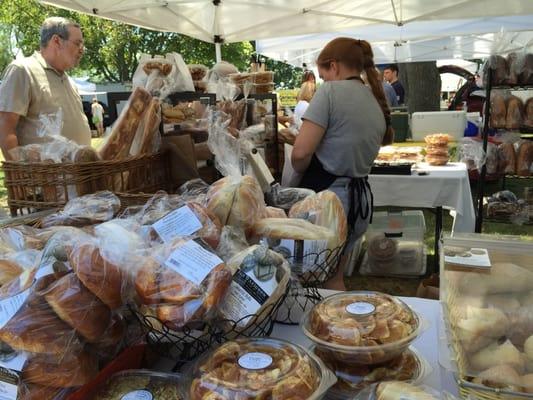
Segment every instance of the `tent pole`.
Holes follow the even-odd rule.
[[[221,61],[222,61],[221,50],[221,43],[217,42],[219,43],[215,43],[215,49],[216,61],[217,63]]]

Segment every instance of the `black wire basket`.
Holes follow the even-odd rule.
[[[218,318],[194,327],[185,326],[182,330],[176,331],[171,329],[155,316],[143,314],[135,305],[129,305],[129,309],[141,326],[147,343],[153,352],[163,357],[170,359],[175,362],[174,370],[178,369],[184,364],[195,359],[216,343],[221,343],[241,337],[258,337],[269,336],[273,330],[276,317],[280,305],[284,303],[289,289],[289,285],[279,298],[260,309],[259,313],[246,316],[237,321],[228,319]]]
[[[326,282],[335,276],[338,270],[345,245],[342,245],[333,249],[325,249],[318,253],[307,253],[302,256],[297,256],[289,257],[287,260],[291,266],[292,273],[297,276],[299,281],[304,288],[310,287],[313,288],[320,287]]]
[[[345,248],[345,244],[333,249],[326,249],[318,253],[307,253],[303,255],[288,257],[287,260],[291,266],[291,271],[293,275],[289,289],[284,302],[280,307],[277,314],[276,322],[287,324],[299,324],[303,315],[322,299],[318,289],[326,282],[335,276],[338,271],[343,253]]]
[[[299,279],[293,277],[291,281],[289,289],[284,301],[280,306],[276,315],[276,322],[289,325],[295,325],[299,324],[304,314],[314,307],[313,306],[322,300],[322,297],[317,287],[303,287],[298,280]]]

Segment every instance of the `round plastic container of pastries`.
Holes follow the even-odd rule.
[[[336,381],[335,377],[319,358],[301,347],[279,339],[261,338],[249,338],[224,343],[213,351],[201,357],[195,364],[191,372],[188,399],[193,400],[223,399],[230,400],[245,400],[274,398],[278,400],[291,399],[320,399]]]
[[[395,380],[416,383],[420,382],[432,369],[428,364],[415,350],[410,348],[395,358],[385,363],[370,366],[366,365],[354,365],[349,363],[345,363],[330,359],[328,354],[324,354],[321,350],[314,348],[313,351],[337,377],[337,382],[328,392],[328,399],[343,399],[352,398],[362,390],[377,382]]]
[[[449,157],[448,156],[436,155],[431,155],[427,154],[425,158],[426,161],[429,165],[438,166],[446,165],[449,161]]]
[[[426,144],[431,145],[443,146],[448,144],[450,140],[450,136],[447,134],[430,134],[432,135],[427,135],[424,139],[426,143]]]
[[[418,315],[409,308],[405,303],[394,297],[377,292],[365,291],[356,291],[336,294],[325,299],[313,307],[304,317],[302,324],[302,328],[305,335],[314,342],[316,349],[329,359],[356,365],[373,365],[387,362],[401,355],[421,332],[421,323]]]
[[[174,399],[179,400],[184,398],[181,391],[182,388],[180,375],[164,373],[147,370],[126,370],[113,375],[101,386],[97,390],[96,394],[89,399],[94,400],[109,400],[113,399],[130,400],[138,400],[142,399],[157,400],[163,400]]]
[[[426,153],[427,155],[438,156],[443,156],[448,157],[449,155],[449,150],[447,145],[442,146],[438,145],[427,145],[426,148]]]

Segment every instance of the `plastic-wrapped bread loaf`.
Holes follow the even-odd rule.
[[[521,176],[530,176],[532,172],[533,156],[533,142],[531,141],[525,140],[521,142],[520,141],[517,153],[516,173]]]
[[[134,137],[141,122],[144,113],[148,107],[152,97],[147,91],[137,86],[130,97],[127,106],[123,111],[115,124],[108,140],[99,150],[99,155],[102,160],[112,160],[124,158],[128,156]]]
[[[412,400],[436,400],[438,398],[420,388],[409,383],[396,381],[391,381],[379,384],[376,390],[376,400],[405,400],[407,399]]]
[[[522,126],[523,122],[523,113],[524,107],[523,103],[521,99],[515,96],[510,96],[507,100],[507,104],[506,121],[505,128],[510,130],[514,129],[518,129]]]
[[[513,143],[503,143],[498,146],[498,174],[514,175],[516,172],[516,155]]]
[[[528,127],[533,127],[533,97],[532,97],[527,100],[524,109],[525,118],[524,125]]]
[[[506,123],[507,111],[505,100],[504,96],[497,92],[492,92],[490,97],[491,105],[490,120],[490,124],[492,128],[505,128]]]
[[[290,209],[289,218],[302,218],[307,220],[314,224],[327,228],[335,234],[336,239],[329,244],[331,249],[343,245],[347,238],[347,220],[342,203],[336,194],[331,191],[327,190],[319,193],[308,196],[303,200],[297,203]]]

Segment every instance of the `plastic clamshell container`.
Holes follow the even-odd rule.
[[[465,397],[469,395],[478,398],[532,398],[533,384],[533,241],[502,235],[468,234],[456,234],[442,238],[441,256],[441,301],[443,305],[445,329],[455,365],[451,367],[458,377],[460,393]]]
[[[411,127],[412,139],[417,142],[424,141],[425,136],[437,133],[442,133],[449,134],[453,140],[457,141],[464,137],[464,132],[467,125],[467,115],[465,111],[439,111],[435,112],[416,112],[411,115]]]
[[[217,398],[245,400],[250,399],[269,398],[282,399],[321,399],[332,385],[336,383],[335,375],[328,369],[318,357],[301,347],[283,340],[266,338],[248,338],[225,343],[213,351],[201,357],[193,367],[188,396],[188,400],[203,400]]]
[[[424,215],[421,210],[413,210],[396,213],[380,212],[374,213],[372,222],[365,235],[367,243],[367,252],[360,269],[361,275],[398,276],[409,276],[413,277],[424,275],[426,271],[426,256],[424,240],[424,234],[426,229]]]
[[[317,350],[330,359],[355,365],[374,365],[387,362],[402,354],[409,346],[411,342],[417,338],[421,331],[421,323],[418,315],[399,299],[382,293],[369,291],[356,291],[336,294],[325,299],[313,307],[303,318],[302,327],[304,334],[313,341]]]
[[[356,395],[362,390],[377,382],[394,380],[415,383],[419,383],[432,370],[428,362],[421,357],[415,349],[410,348],[389,362],[373,366],[367,366],[353,365],[349,363],[343,363],[330,359],[319,350],[312,348],[316,355],[321,358],[329,369],[333,371],[337,378],[337,382],[328,392],[328,398],[341,400],[351,398]]]
[[[179,374],[175,374],[165,373],[147,370],[128,370],[113,374],[97,392],[90,400],[113,400],[117,399],[124,400],[136,400],[141,399],[154,400],[183,399],[181,377]]]

